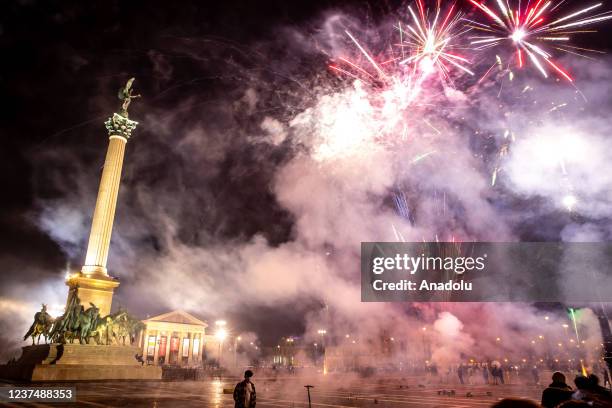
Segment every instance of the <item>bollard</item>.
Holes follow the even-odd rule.
[[[311,408],[311,400],[310,389],[315,387],[311,385],[306,385],[304,386],[307,390],[307,392],[308,398],[309,408]]]

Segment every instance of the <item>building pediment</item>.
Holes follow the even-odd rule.
[[[175,310],[167,313],[152,317],[143,321],[145,324],[152,323],[168,323],[181,324],[203,326],[204,328],[209,327],[207,323],[182,310]]]

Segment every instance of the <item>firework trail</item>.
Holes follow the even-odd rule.
[[[458,53],[468,48],[459,41],[470,28],[465,26],[462,13],[458,9],[458,4],[454,2],[447,7],[441,7],[441,1],[437,1],[434,8],[429,9],[424,6],[423,0],[418,0],[407,8],[406,19],[389,26],[393,33],[385,43],[384,48],[374,52],[360,40],[354,32],[344,30],[347,41],[352,46],[341,55],[334,58],[328,68],[342,77],[353,79],[363,95],[351,104],[366,107],[362,112],[367,114],[367,128],[374,128],[374,139],[377,144],[407,142],[411,135],[421,135],[416,131],[417,123],[422,123],[439,135],[440,131],[418,108],[437,105],[436,95],[442,90],[454,86],[453,79],[459,75],[474,74],[467,66],[469,60]],[[433,152],[423,152],[414,157],[413,164],[429,156]],[[348,139],[349,135],[337,135],[339,139]],[[435,76],[441,81],[428,81]]]
[[[492,20],[490,24],[466,19],[457,2],[448,2],[443,8],[438,0],[428,9],[423,0],[417,0],[403,10],[407,12],[401,20],[393,24],[393,34],[388,37],[382,48],[375,48],[353,31],[344,30],[345,38],[350,47],[334,59],[329,68],[343,77],[355,80],[358,92],[349,93],[350,101],[345,105],[335,103],[332,109],[325,110],[326,121],[335,124],[325,132],[325,139],[318,158],[350,157],[352,150],[364,155],[373,148],[386,144],[404,151],[404,142],[413,143],[415,136],[423,140],[425,133],[430,144],[418,144],[420,151],[412,152],[406,163],[416,165],[438,152],[436,141],[451,137],[443,125],[438,127],[436,112],[426,106],[446,107],[450,101],[437,98],[434,92],[454,87],[453,80],[461,75],[472,75],[468,58],[460,54],[470,42],[477,50],[511,43],[516,49],[516,61],[520,68],[529,60],[546,78],[552,70],[572,83],[573,78],[555,61],[549,48],[580,55],[594,50],[580,49],[569,42],[570,34],[582,32],[582,27],[612,18],[611,12],[596,12],[601,3],[568,12],[565,0],[491,0],[497,4],[489,6],[485,1],[468,0]],[[509,160],[511,146],[515,141],[515,132],[507,129],[494,160],[489,186],[496,188],[505,163]],[[568,211],[573,212],[578,203],[563,160],[559,155],[556,162],[561,165],[563,196],[558,200]],[[504,70],[501,58],[497,55],[495,62],[474,85],[474,92],[483,92],[478,85],[495,69]],[[412,212],[405,199],[396,196],[396,208],[402,217]],[[542,148],[536,143],[532,148],[536,151],[558,152],[558,146]],[[556,103],[547,113],[554,113],[568,103]],[[548,154],[534,154],[536,159],[543,160]],[[532,88],[528,85],[523,89],[523,93]],[[427,80],[435,76],[441,81]],[[509,77],[512,82],[513,74],[511,70]],[[429,128],[419,127],[420,122]]]
[[[417,130],[416,122],[421,122],[434,132],[437,137],[443,133],[431,123],[432,116],[417,109],[426,105],[439,106],[440,101],[436,100],[434,91],[436,82],[426,81],[436,75],[443,87],[454,87],[453,78],[457,75],[475,75],[468,67],[469,59],[459,54],[469,49],[461,39],[471,28],[465,26],[463,18],[464,14],[458,10],[458,4],[454,2],[443,8],[439,0],[432,9],[425,8],[423,0],[418,0],[407,8],[408,13],[404,22],[400,21],[393,25],[395,36],[388,43],[384,53],[376,54],[368,50],[352,32],[344,31],[357,53],[351,58],[339,57],[328,67],[344,76],[358,80],[368,85],[368,97],[375,101],[372,106],[383,106],[369,117],[369,123],[376,123],[377,135],[389,135],[394,145],[399,141],[408,141],[408,135],[414,133],[422,138],[423,132]],[[412,223],[414,218],[404,193],[400,191],[394,198],[395,204],[399,214]],[[437,153],[437,149],[428,149],[413,156],[407,163],[414,165]],[[404,237],[395,225],[391,225],[394,235],[398,241],[404,241]],[[381,137],[377,137],[377,143],[380,144]],[[385,102],[378,104],[376,100]]]
[[[410,55],[400,61],[400,64],[413,64],[419,69],[427,73],[435,69],[447,80],[451,80],[449,75],[451,66],[459,69],[473,76],[475,74],[465,66],[469,63],[468,59],[455,53],[455,50],[462,49],[457,40],[466,32],[471,29],[462,27],[462,13],[456,12],[456,3],[452,3],[448,10],[443,13],[439,0],[433,12],[425,9],[421,0],[416,1],[418,12],[418,17],[411,6],[408,7],[412,22],[404,26],[399,21],[397,27],[400,34],[400,46],[408,48]]]
[[[558,1],[550,0],[524,0],[522,4],[520,0],[511,5],[507,0],[496,0],[497,10],[492,9],[479,0],[468,0],[490,19],[490,24],[468,20],[470,27],[483,32],[483,34],[471,37],[471,44],[480,49],[492,47],[509,42],[516,48],[516,62],[519,67],[524,67],[527,57],[545,78],[549,76],[547,69],[551,68],[568,81],[573,82],[573,79],[566,70],[553,60],[549,47],[564,52],[586,57],[586,53],[599,51],[572,46],[570,42],[572,34],[589,32],[593,30],[584,30],[583,27],[612,18],[612,11],[596,13],[603,3],[597,3],[567,14],[560,13],[565,0]]]
[[[361,60],[340,57],[329,68],[344,75],[360,80],[373,85],[401,86],[406,94],[408,103],[412,101],[420,94],[423,82],[432,72],[437,72],[446,83],[452,82],[450,74],[453,67],[471,75],[475,74],[467,67],[469,60],[455,52],[465,48],[457,41],[470,29],[463,26],[463,14],[457,11],[457,4],[453,3],[447,10],[443,10],[439,0],[433,10],[426,9],[422,0],[416,0],[417,13],[412,6],[408,6],[410,21],[404,24],[400,21],[394,27],[398,32],[399,43],[395,40],[390,48],[390,54],[377,58],[368,51],[351,32],[345,31],[346,35],[360,52]]]

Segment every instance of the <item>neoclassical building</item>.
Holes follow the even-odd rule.
[[[207,323],[182,310],[177,310],[144,320],[145,328],[141,333],[140,344],[145,361],[149,364],[158,365],[165,364],[183,366],[195,366],[201,364],[206,334]]]

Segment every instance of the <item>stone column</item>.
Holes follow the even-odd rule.
[[[158,364],[158,360],[160,344],[160,339],[159,330],[157,330],[155,336],[155,349],[154,353],[153,364],[156,365]]]
[[[178,358],[178,362],[179,366],[182,366],[183,356],[182,357],[183,347],[183,342],[184,334],[185,333],[181,332],[179,334],[179,343]]]
[[[81,272],[87,275],[100,275],[109,276],[106,267],[119,188],[126,143],[130,137],[132,132],[138,123],[115,113],[112,118],[108,119],[105,123],[109,136],[109,144],[100,183],[89,239],[85,262]]]
[[[145,329],[144,334],[144,338],[142,347],[143,351],[142,355],[145,360],[146,361],[148,354],[148,344],[149,330],[147,329]]]
[[[111,311],[113,290],[119,285],[118,281],[109,276],[106,267],[119,188],[126,143],[138,123],[116,113],[104,123],[109,134],[109,142],[94,212],[85,261],[80,274],[73,275],[66,281],[69,286],[78,286],[78,295],[81,302],[87,310],[91,302],[99,308],[102,316],[108,315]]]
[[[193,362],[193,344],[195,336],[195,333],[190,333],[188,334],[190,339],[188,355],[188,364],[192,364]]]
[[[165,364],[169,364],[170,362],[170,346],[173,333],[172,331],[169,331],[167,335],[166,341],[165,360]]]
[[[140,330],[138,333],[138,335],[135,343],[138,347],[142,347],[142,341],[144,333],[144,330]]]

